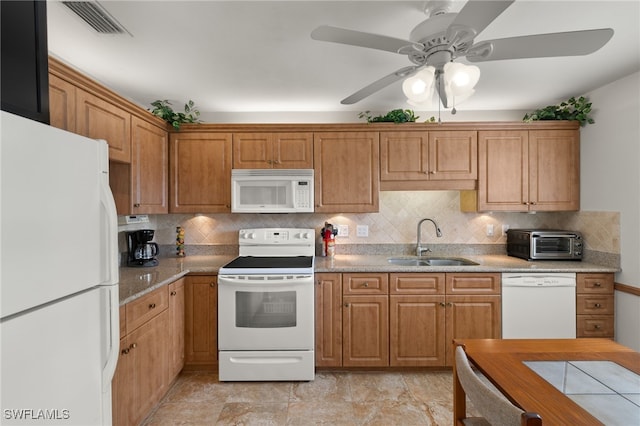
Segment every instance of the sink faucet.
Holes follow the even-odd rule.
[[[417,234],[416,255],[420,257],[424,251],[428,252],[432,251],[428,248],[423,248],[421,242],[421,226],[423,222],[428,221],[432,222],[434,224],[436,231],[436,235],[438,238],[442,237],[442,233],[439,227],[436,222],[432,219],[428,218],[424,218],[418,222],[417,229]]]

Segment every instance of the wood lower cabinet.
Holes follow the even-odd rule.
[[[380,132],[380,190],[417,190],[440,189],[475,189],[477,177],[477,131],[433,131],[423,132],[408,131],[404,132]]]
[[[185,284],[185,367],[208,367],[213,368],[217,363],[218,350],[217,345],[217,277],[205,275],[191,275],[186,277]]]
[[[482,211],[578,211],[580,206],[579,193],[580,154],[579,143],[579,130],[505,130],[501,131],[478,131],[478,173],[477,210]],[[472,208],[463,207],[464,211]]]
[[[597,337],[614,338],[614,274],[608,273],[579,273],[575,275],[577,279],[576,300],[577,328],[577,337]]]
[[[168,288],[164,287],[125,305],[126,333],[120,340],[120,356],[112,383],[113,411],[114,424],[123,425],[138,425],[168,390],[170,369],[169,352],[171,336],[169,332],[170,318],[168,307]]]
[[[228,133],[172,133],[170,139],[169,150],[170,174],[170,200],[169,213],[215,213],[230,212],[231,206],[232,135]]]
[[[343,366],[360,367],[387,366],[389,362],[389,317],[388,274],[351,273],[342,275],[343,289],[343,313],[342,317],[343,325]]]
[[[343,302],[342,301],[342,275],[338,273],[318,273],[314,275],[316,280],[315,295],[315,352],[316,366],[321,367],[337,367],[342,366],[342,343],[343,339],[342,332],[343,328],[342,317]]]
[[[315,213],[326,212],[379,212],[379,137],[378,132],[317,132],[314,136],[315,206]]]
[[[185,360],[185,278],[182,278],[170,284],[169,285],[169,314],[170,340],[170,354],[169,383],[180,373],[183,368]]]
[[[313,169],[313,134],[309,132],[292,132],[290,133],[233,133],[233,168],[258,169],[270,168],[285,169]]]

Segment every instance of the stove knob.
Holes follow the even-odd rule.
[[[255,233],[246,232],[248,233],[243,233],[242,236],[243,239],[253,239],[257,236],[256,235]]]
[[[303,239],[308,239],[310,238],[310,234],[307,232],[303,233],[301,235],[302,240]]]

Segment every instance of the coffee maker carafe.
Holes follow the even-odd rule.
[[[158,244],[150,241],[154,238],[154,230],[146,229],[126,233],[128,252],[127,266],[148,267],[159,265],[156,257],[158,254]]]

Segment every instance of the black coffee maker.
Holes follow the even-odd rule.
[[[156,257],[158,254],[158,245],[154,242],[150,242],[154,236],[154,230],[146,229],[135,231],[125,233],[127,238],[128,255],[127,266],[144,267],[158,266],[158,261]]]

